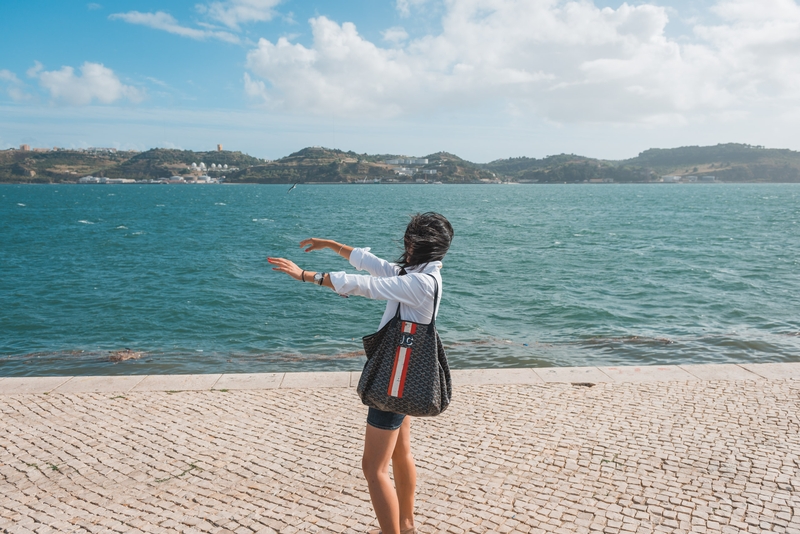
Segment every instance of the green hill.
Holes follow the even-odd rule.
[[[503,177],[523,182],[540,183],[581,183],[591,181],[636,182],[651,181],[651,172],[645,168],[589,158],[572,154],[560,154],[539,159],[523,157],[496,160],[482,166]]]
[[[105,176],[111,178],[152,179],[167,177],[186,171],[186,167],[194,163],[204,162],[209,168],[212,163],[241,168],[264,163],[259,159],[240,152],[226,151],[197,152],[188,150],[160,149],[156,148],[143,152],[92,153],[74,150],[56,150],[45,152],[10,150],[0,151],[0,182],[35,183],[47,183],[75,181],[82,176],[90,175]]]
[[[262,160],[240,152],[224,151],[214,151],[198,152],[186,150],[166,149],[152,149],[145,152],[138,153],[115,167],[107,169],[104,175],[111,178],[153,179],[167,177],[180,173],[193,163],[204,163],[210,168],[211,164],[242,168],[260,164]]]
[[[784,149],[772,149],[744,144],[729,143],[703,147],[689,146],[670,149],[650,149],[640,153],[637,157],[622,162],[628,165],[638,166],[650,169],[662,175],[670,174],[677,175],[701,174],[712,175],[723,181],[740,182],[800,182],[800,152]]]
[[[124,152],[95,154],[73,151],[64,151],[36,152],[12,150],[0,151],[0,182],[31,183],[46,183],[66,181],[73,181],[82,176],[89,174],[98,174],[115,167],[127,160],[136,153],[130,152]]]
[[[473,183],[484,179],[493,177],[492,173],[475,164],[462,159],[452,154],[441,152],[427,156],[428,164],[413,166],[420,170],[436,171],[436,174],[419,174],[413,177],[396,175],[394,170],[396,166],[388,165],[384,161],[407,156],[361,154],[320,147],[309,147],[275,161],[243,169],[228,176],[228,182],[284,183],[305,182],[331,183],[382,180],[396,180],[400,182],[414,181],[423,175],[431,181],[437,180],[447,183]]]
[[[628,160],[616,161],[601,160],[563,154],[539,159],[523,157],[498,160],[483,165],[483,167],[507,178],[542,183],[574,183],[588,181],[645,182],[657,180],[666,175],[693,176],[714,176],[719,180],[729,182],[800,182],[800,152],[783,149],[767,149],[763,147],[732,143],[705,147],[691,146],[668,149],[649,149]]]
[[[543,169],[554,168],[563,164],[597,161],[588,158],[571,154],[562,154],[558,155],[554,155],[539,159],[526,157],[520,157],[498,160],[482,165],[488,170],[510,176],[523,172],[527,172],[538,169]]]
[[[234,183],[283,183],[306,182],[334,183],[384,181],[413,182],[420,178],[447,183],[479,183],[498,179],[537,183],[631,182],[653,182],[666,175],[714,176],[719,180],[729,182],[800,182],[800,152],[784,149],[768,149],[764,147],[730,143],[707,147],[691,146],[668,149],[649,149],[630,159],[619,161],[600,160],[572,154],[561,154],[539,158],[520,157],[496,160],[485,164],[477,164],[445,151],[426,155],[427,164],[389,165],[385,161],[409,157],[390,154],[372,155],[321,147],[308,147],[274,161],[265,161],[237,151],[195,151],[156,148],[143,152],[94,153],[68,150],[40,151],[0,150],[0,182],[23,183],[43,183],[74,182],[87,175],[146,180],[193,173],[188,168],[193,163],[206,163],[208,173]],[[418,172],[412,176],[397,174],[398,167],[406,167]],[[211,164],[228,165],[228,169],[210,170]]]

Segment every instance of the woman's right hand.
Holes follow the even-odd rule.
[[[322,250],[326,248],[332,248],[333,243],[331,240],[316,238],[309,238],[300,242],[300,247],[302,248],[307,247],[304,252],[310,252],[316,250]]]

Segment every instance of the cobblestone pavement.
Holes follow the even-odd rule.
[[[590,387],[560,383],[459,386],[450,409],[437,419],[414,419],[411,434],[419,471],[417,520],[420,532],[527,532],[584,533],[694,532],[703,533],[778,532],[800,534],[800,380],[775,380],[600,383]],[[235,532],[364,532],[376,526],[359,466],[365,414],[352,387],[337,388],[105,393],[60,393],[0,396],[0,532]]]

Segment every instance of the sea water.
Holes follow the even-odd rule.
[[[298,243],[308,237],[330,238],[394,260],[401,252],[403,231],[411,213],[437,210],[451,220],[456,235],[443,267],[444,294],[437,326],[454,368],[542,366],[628,365],[800,361],[800,184],[379,185],[300,185],[289,193],[283,185],[0,185],[0,376],[356,370],[363,366],[360,338],[376,330],[385,304],[358,297],[343,299],[328,289],[300,283],[270,269],[266,256],[285,257],[312,271],[355,270],[332,251],[304,253]],[[117,351],[127,348],[132,359],[120,358]]]

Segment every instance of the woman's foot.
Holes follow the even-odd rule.
[[[416,534],[416,530],[415,527],[411,527],[411,528],[403,530],[401,530],[401,534]],[[382,534],[382,532],[379,528],[378,530],[373,530],[368,533],[370,534]]]

